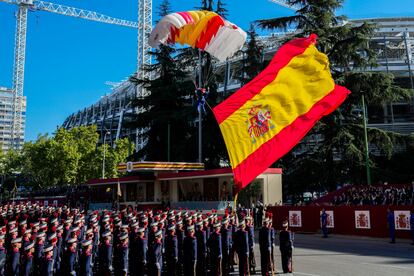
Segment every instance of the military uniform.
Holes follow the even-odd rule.
[[[79,257],[79,275],[82,276],[91,276],[92,274],[92,241],[90,240],[86,240],[82,242],[82,252]]]
[[[208,241],[208,247],[210,251],[210,253],[211,275],[215,275],[214,276],[222,274],[221,270],[222,254],[222,237],[220,231],[220,223],[214,224],[215,229],[216,230],[212,232]]]
[[[42,257],[41,266],[41,270],[40,268],[41,274],[43,276],[53,276],[53,268],[54,264],[53,251],[53,246],[51,245],[47,245],[49,246],[44,247],[43,253],[44,251],[44,256]]]
[[[254,226],[253,226],[250,221],[250,224],[246,226],[246,230],[248,234],[249,253],[249,268],[251,273],[254,274],[256,273],[255,269],[256,265],[254,251]]]
[[[236,244],[236,250],[239,260],[239,275],[241,276],[248,275],[249,269],[248,265],[249,263],[249,244],[248,235],[247,231],[244,230],[244,224],[243,222],[239,225],[239,229],[236,233],[235,246]]]
[[[117,257],[120,259],[114,260],[117,265],[116,266],[115,271],[115,275],[128,275],[129,262],[128,260],[129,246],[128,233],[124,233],[119,235],[119,242],[120,242],[117,246],[118,253],[119,253]]]
[[[162,255],[162,244],[161,239],[162,231],[159,231],[154,234],[155,237],[154,242],[150,243],[148,249],[148,275],[155,276],[160,276],[163,262]]]
[[[187,229],[188,233],[183,242],[183,249],[185,253],[184,256],[183,260],[184,270],[184,275],[187,276],[192,276],[196,275],[197,250],[197,240],[195,236],[194,235],[194,226],[188,226]]]
[[[19,276],[20,272],[20,251],[18,247],[18,245],[19,247],[21,242],[21,238],[16,238],[12,240],[11,241],[11,245],[9,261],[8,266],[7,275],[14,276]]]
[[[287,228],[288,224],[286,221],[284,224],[285,229],[280,232],[279,237],[279,246],[281,254],[282,266],[283,272],[286,273],[291,273],[292,271],[292,260],[293,242],[292,238],[291,233]]]
[[[63,275],[71,275],[76,276],[76,272],[75,268],[77,255],[76,244],[77,240],[76,238],[72,238],[67,240],[67,246],[63,253],[62,260],[62,269]]]
[[[225,275],[229,275],[230,271],[230,254],[232,246],[232,229],[228,224],[228,219],[223,220],[223,225],[221,229],[222,250],[222,274]]]
[[[328,236],[327,221],[328,216],[323,208],[321,216],[321,227],[324,239],[325,238],[329,237]]]
[[[6,256],[6,249],[3,244],[1,244],[0,249],[0,276],[3,276],[5,272]],[[2,235],[1,234],[0,239],[4,240],[4,235]]]
[[[412,245],[414,245],[414,209],[412,212],[411,210],[410,221],[411,229],[412,241]]]
[[[204,222],[199,222],[199,227],[196,231],[195,235],[197,240],[197,258],[196,271],[198,276],[201,276],[206,275],[207,267],[207,234],[204,228],[203,223]]]
[[[391,243],[395,243],[395,227],[394,212],[390,210],[388,210],[387,219],[387,221],[389,229],[389,234],[391,242]]]
[[[265,276],[269,275],[269,269],[271,266],[271,255],[270,257],[272,247],[271,238],[270,239],[271,232],[267,225],[267,222],[266,224],[264,223],[263,227],[260,229],[259,234],[259,245],[260,249],[261,265],[261,272],[263,276]]]
[[[32,274],[33,257],[34,243],[35,242],[31,242],[24,247],[24,253],[22,257],[22,271],[21,275],[24,276],[28,276]]]
[[[111,232],[108,230],[102,233],[102,240],[100,245],[99,246],[99,274],[104,275],[102,276],[111,275],[112,269],[112,249],[113,247],[111,241]]]
[[[172,276],[176,275],[177,273],[178,251],[178,246],[177,237],[175,234],[175,225],[172,225],[168,227],[168,229],[169,233],[166,235],[164,243],[165,248],[165,252],[166,264],[167,275]]]

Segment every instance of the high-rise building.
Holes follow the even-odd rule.
[[[12,143],[12,134],[13,112],[13,104],[14,94],[12,90],[4,87],[0,87],[0,146],[3,152],[5,152],[14,147],[18,149],[22,147],[24,140],[24,130],[26,115],[26,97],[23,96],[20,100],[22,101],[22,125],[17,137],[14,137],[14,143]]]

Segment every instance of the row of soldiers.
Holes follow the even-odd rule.
[[[254,253],[254,225],[250,213],[234,214],[226,213],[219,217],[216,212],[206,213],[177,210],[155,211],[149,210],[140,212],[124,209],[120,211],[103,211],[85,212],[77,209],[23,205],[0,205],[0,275],[86,275],[190,275],[229,275],[238,263],[239,275],[255,274],[256,263]],[[275,234],[271,217],[266,217],[259,232],[259,239],[261,258],[262,276],[275,272],[273,253]],[[280,235],[280,242],[283,264],[284,260],[282,246],[292,247],[290,233],[286,227],[285,244],[282,240],[283,230]],[[288,257],[282,270],[289,273]]]

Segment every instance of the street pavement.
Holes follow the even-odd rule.
[[[356,276],[374,275],[376,276],[395,275],[402,276],[407,275],[414,276],[414,245],[411,245],[411,240],[397,240],[397,244],[390,244],[388,239],[384,239],[350,236],[332,235],[325,239],[319,235],[309,234],[296,234],[295,237],[293,257],[293,267],[294,273],[284,275],[313,276],[345,276],[349,275]],[[276,275],[282,274],[279,247],[275,247]],[[257,269],[257,275],[260,275],[260,259],[259,246],[256,242],[255,249]],[[237,272],[232,275],[238,275]]]

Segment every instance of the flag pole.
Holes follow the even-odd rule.
[[[202,163],[202,112],[201,107],[198,107],[198,123],[199,121],[198,130],[198,162],[201,163]],[[202,86],[202,54],[200,49],[199,48],[198,55],[199,53],[198,66],[198,86],[201,90]]]

